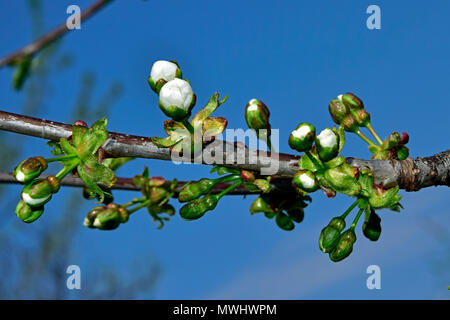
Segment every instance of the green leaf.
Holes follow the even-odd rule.
[[[72,143],[75,148],[79,146],[83,140],[82,140],[84,135],[89,129],[88,127],[79,125],[73,125],[72,128]]]
[[[207,117],[203,122],[203,134],[204,138],[207,137],[211,137],[216,136],[222,133],[225,129],[227,125],[227,121],[225,118],[221,117]]]
[[[204,121],[222,104],[226,101],[228,97],[226,95],[225,98],[221,101],[219,101],[219,95],[217,92],[213,95],[212,95],[209,101],[205,107],[201,110],[193,117],[191,122],[193,126],[195,129],[202,128],[203,124]]]
[[[130,157],[120,157],[116,158],[107,158],[103,161],[103,165],[104,165],[114,171],[128,162],[135,159],[136,158]]]
[[[359,194],[361,190],[361,186],[356,179],[348,174],[344,169],[342,165],[341,166],[325,170],[324,177],[335,191],[352,196],[355,196]]]
[[[61,148],[64,153],[64,154],[68,155],[77,154],[76,149],[69,143],[67,139],[63,138],[61,138],[59,144]]]
[[[107,120],[108,119],[104,118],[96,122],[84,133],[81,139],[82,141],[77,148],[77,153],[81,160],[83,160],[87,157],[95,153],[102,145],[108,137],[108,133],[106,129]]]
[[[315,172],[319,171],[321,168],[319,165],[322,163],[316,153],[311,152],[310,154],[312,155],[314,159],[312,159],[306,154],[302,155],[300,159],[298,164],[300,169],[302,170],[306,170],[310,171]]]
[[[339,166],[345,162],[345,158],[342,156],[338,156],[329,161],[324,163],[324,165],[325,167],[331,169],[329,168],[334,168]]]

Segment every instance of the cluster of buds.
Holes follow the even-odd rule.
[[[369,150],[373,153],[372,159],[381,160],[395,159],[404,160],[409,156],[409,149],[405,146],[409,141],[409,136],[406,132],[402,132],[401,136],[398,132],[392,132],[390,136],[379,146],[369,146]]]
[[[295,228],[295,223],[301,223],[304,218],[304,209],[307,205],[306,201],[311,201],[311,197],[297,194],[287,197],[285,195],[263,194],[254,200],[254,201],[250,207],[250,214],[264,213],[265,217],[269,219],[275,218],[275,221],[279,228],[283,230],[290,231]]]
[[[395,159],[403,160],[407,158],[409,154],[409,149],[405,146],[409,139],[408,135],[404,132],[401,137],[398,132],[393,132],[390,137],[382,141],[373,128],[370,121],[371,119],[370,114],[365,110],[364,105],[361,99],[352,93],[347,93],[338,96],[338,97],[330,102],[328,107],[330,115],[335,123],[340,125],[345,131],[352,132],[356,134],[369,144],[369,151],[373,154],[372,159],[386,160]],[[360,129],[360,128],[364,127],[368,129],[375,139],[377,143],[375,143],[365,136]]]
[[[191,111],[195,104],[196,98],[191,86],[187,80],[182,79],[182,73],[178,65],[175,61],[165,61],[161,60],[155,62],[152,67],[148,81],[150,86],[159,96],[159,106],[164,114],[176,121],[182,121],[190,117]]]
[[[84,225],[90,228],[94,228],[102,230],[112,230],[116,229],[119,225],[128,221],[129,217],[128,211],[124,208],[114,203],[111,203],[105,206],[100,206],[96,207],[89,212],[86,217],[84,221]]]
[[[196,220],[203,216],[205,213],[214,209],[222,197],[230,192],[235,188],[241,185],[254,192],[267,193],[270,191],[270,178],[264,179],[256,178],[252,172],[245,170],[241,170],[224,167],[214,167],[210,173],[217,172],[221,177],[214,179],[203,178],[197,181],[192,181],[184,185],[178,196],[179,202],[188,202],[180,210],[180,216],[186,220]],[[221,193],[213,194],[213,187],[220,183],[230,183],[229,187],[225,188]]]
[[[44,205],[51,200],[53,194],[59,191],[60,185],[60,179],[54,176],[49,176],[44,179],[38,179],[41,173],[47,169],[48,165],[47,161],[41,157],[33,157],[22,161],[13,171],[13,175],[17,181],[25,184],[25,185],[21,193],[21,199],[15,209],[15,213],[23,222],[30,223],[38,219],[44,211]]]
[[[270,113],[269,109],[263,101],[256,99],[251,99],[247,104],[245,110],[245,117],[248,127],[256,132],[258,138],[266,142],[270,150],[272,147],[270,138],[271,132],[271,126],[269,121]]]
[[[321,186],[323,190],[327,186],[335,184],[340,185],[340,180],[332,176],[333,171],[348,172],[341,167],[345,165],[343,157],[337,157],[343,146],[345,139],[342,131],[340,132],[334,128],[326,128],[316,135],[316,130],[314,126],[308,123],[300,123],[295,130],[293,130],[289,137],[289,146],[294,150],[305,153],[301,158],[299,162],[300,169],[294,176],[293,183],[300,191],[309,193],[316,191]],[[326,181],[329,177],[338,182],[335,183]],[[330,193],[334,192],[330,186]]]
[[[214,179],[203,178],[197,181],[192,181],[184,185],[178,196],[179,202],[187,202],[180,210],[180,214],[182,218],[189,221],[201,218],[205,213],[214,209],[221,198],[235,188],[244,183],[243,176],[244,176],[250,179],[252,174],[250,172],[246,172],[246,174],[242,175],[240,170],[222,167],[216,167],[211,170],[211,172],[217,172],[221,177]],[[214,186],[220,183],[231,183],[232,183],[230,187],[217,194],[213,194],[212,190]]]
[[[159,98],[158,104],[163,113],[172,119],[164,122],[164,129],[168,136],[163,138],[153,137],[152,142],[157,146],[161,148],[170,148],[171,152],[177,153],[186,157],[195,155],[208,143],[212,142],[216,136],[224,131],[227,125],[227,120],[222,117],[214,117],[210,116],[217,108],[227,100],[227,97],[219,101],[219,93],[212,95],[206,106],[191,118],[191,113],[197,99],[188,80],[182,78],[182,74],[178,64],[174,61],[165,61],[161,60],[155,62],[152,67],[148,81],[152,90],[158,94]]]
[[[353,246],[356,241],[355,227],[363,210],[361,208],[351,227],[345,231],[343,231],[346,226],[345,218],[356,205],[354,204],[341,216],[332,218],[328,225],[324,228],[322,230],[319,237],[319,247],[321,251],[328,254],[331,261],[337,262],[341,261],[350,255],[353,250]]]
[[[348,93],[337,96],[337,98],[332,100],[329,105],[329,111],[332,118],[335,123],[341,125],[344,129],[346,131],[355,133],[359,131],[359,127],[366,127],[370,126],[370,114],[364,109],[364,105],[361,99],[352,93]]]

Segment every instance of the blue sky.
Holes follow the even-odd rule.
[[[363,99],[378,133],[384,136],[395,130],[409,132],[411,157],[431,155],[448,148],[450,50],[448,16],[450,3],[414,1],[234,1],[116,1],[64,38],[61,51],[75,55],[74,67],[50,77],[51,95],[37,116],[65,122],[78,94],[80,77],[85,70],[97,72],[98,93],[105,90],[112,80],[120,80],[126,89],[109,116],[108,130],[147,136],[163,135],[162,122],[166,119],[157,106],[157,97],[149,88],[146,80],[153,62],[160,59],[177,60],[197,95],[197,109],[205,104],[212,93],[229,94],[229,99],[216,113],[228,119],[228,128],[245,128],[244,107],[250,98],[260,98],[270,107],[272,128],[280,128],[280,147],[282,152],[290,152],[287,141],[290,132],[301,122],[312,122],[319,130],[333,124],[326,109],[330,99],[343,92],[352,91]],[[443,226],[448,234],[449,212],[448,188],[438,187],[411,193],[402,192],[405,210],[400,213],[380,211],[383,229],[381,239],[375,244],[364,238],[359,230],[357,243],[351,256],[339,264],[332,263],[318,249],[317,238],[324,225],[352,202],[342,195],[328,201],[321,193],[314,194],[312,205],[307,208],[304,221],[291,232],[282,231],[262,216],[250,216],[248,208],[254,198],[230,197],[222,200],[214,212],[197,221],[186,223],[177,215],[160,231],[144,211],[138,213],[116,231],[107,233],[83,228],[75,240],[77,251],[73,263],[81,266],[86,274],[98,268],[98,261],[124,266],[132,257],[141,256],[161,263],[164,272],[152,297],[166,299],[228,298],[347,299],[420,299],[449,298],[450,275],[433,272],[433,265],[448,263],[448,244],[437,241],[427,228],[432,222]],[[31,41],[29,14],[24,1],[4,1],[0,2],[0,56]],[[184,180],[208,176],[208,167],[196,165],[180,165],[154,160],[138,160],[121,169],[120,176],[130,176],[139,173],[144,165],[149,166],[151,174]],[[10,88],[11,69],[0,69],[0,105],[2,110],[18,113],[23,102],[23,92],[16,93]],[[77,4],[84,8],[93,1],[61,1],[43,1],[47,30],[65,21],[67,5]],[[366,289],[366,267],[373,264],[380,265],[382,274],[382,290]],[[369,158],[365,143],[349,135],[343,155]],[[381,7],[381,30],[368,30],[366,8],[373,3]],[[50,204],[42,223],[56,219],[65,190]],[[26,137],[29,148],[23,158],[42,151],[43,141]],[[134,195],[129,192],[117,192],[117,202],[125,202]],[[12,198],[18,196],[20,188],[8,188]],[[10,217],[12,213],[2,211],[1,216]],[[95,204],[86,202],[85,211]],[[79,213],[81,224],[85,213]]]

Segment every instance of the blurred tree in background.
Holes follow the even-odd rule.
[[[116,270],[109,261],[95,261],[99,271],[90,272],[87,280],[82,272],[83,290],[72,292],[66,288],[66,268],[73,263],[76,254],[73,241],[81,225],[79,212],[83,210],[82,193],[80,189],[70,191],[64,206],[59,212],[57,221],[48,221],[32,231],[13,214],[17,199],[8,198],[6,190],[15,186],[0,185],[0,199],[5,217],[0,226],[0,273],[2,277],[0,284],[0,299],[66,299],[70,298],[93,299],[132,299],[144,294],[147,299],[158,278],[160,270],[158,263],[141,258],[137,259],[125,270]],[[46,109],[45,100],[52,94],[48,79],[55,73],[64,71],[71,67],[75,59],[71,54],[60,52],[60,40],[41,50],[33,61],[29,77],[23,87],[24,103],[20,112],[32,116]],[[79,119],[92,122],[101,117],[106,116],[123,91],[123,85],[118,82],[112,83],[96,104],[92,100],[96,79],[94,72],[86,71],[82,76],[79,93],[71,111],[64,113],[71,118],[63,119],[71,123]],[[0,160],[0,170],[9,172],[18,160],[26,144],[26,138],[1,131],[0,136],[0,144],[2,148]],[[45,30],[41,0],[27,0],[31,21],[33,39],[42,35]],[[146,267],[142,268],[144,262]]]

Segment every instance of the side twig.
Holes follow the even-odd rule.
[[[0,59],[0,68],[11,63],[16,61],[25,56],[31,56],[37,53],[37,52],[50,44],[60,38],[64,35],[70,30],[67,27],[65,22],[53,30],[31,43]],[[87,19],[102,8],[108,3],[113,0],[99,0],[86,9],[81,13],[81,23]]]

